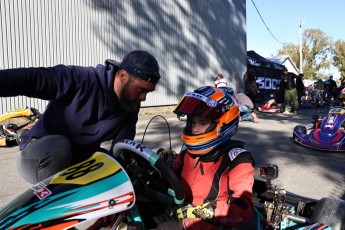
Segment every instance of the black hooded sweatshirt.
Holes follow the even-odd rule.
[[[139,105],[137,111],[133,112],[128,112],[121,108],[116,94],[114,90],[114,79],[118,68],[106,61],[104,65],[98,65],[94,67],[69,66],[61,65],[45,68],[20,68],[16,69],[0,70],[0,96],[5,97],[23,95],[30,97],[38,98],[49,101],[48,105],[42,116],[30,131],[22,137],[22,141],[20,145],[20,149],[24,148],[32,138],[40,138],[47,135],[52,135],[56,134],[63,135],[71,141],[73,150],[91,152],[96,150],[102,142],[110,140],[117,141],[123,139],[133,139],[135,135],[135,128],[138,118]]]

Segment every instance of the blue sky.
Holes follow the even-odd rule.
[[[332,38],[334,41],[340,39],[345,41],[345,31],[344,27],[345,15],[344,17],[345,4],[345,0],[258,0],[246,0],[247,18],[247,50],[253,50],[263,57],[275,56],[278,50],[282,48],[284,42],[299,45],[299,20],[302,19],[305,21],[301,28],[302,32],[306,29],[319,29]],[[265,23],[261,20],[260,14]],[[259,10],[259,15],[256,8]]]

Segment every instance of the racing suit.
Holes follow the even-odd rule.
[[[183,219],[183,224],[185,229],[219,229],[221,225],[223,229],[235,227],[239,227],[245,223],[252,215],[253,210],[252,193],[252,189],[254,181],[254,162],[250,153],[242,148],[235,147],[226,152],[213,161],[205,162],[199,161],[194,168],[195,159],[188,154],[187,149],[183,146],[182,151],[174,162],[173,167],[177,174],[181,176],[181,181],[185,194],[185,202],[194,205],[201,205],[208,202],[212,202],[215,206],[214,213],[214,220],[210,223],[197,218],[187,218]]]

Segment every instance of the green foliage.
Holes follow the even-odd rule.
[[[331,60],[332,60],[331,56],[333,52],[333,44],[331,38],[319,29],[308,29],[303,32],[302,39],[302,48],[303,72],[306,79],[317,79],[320,75],[321,79],[327,76],[323,76],[322,71],[327,69],[333,64],[334,66],[334,59],[332,64]],[[300,59],[299,44],[297,45],[289,43],[284,45],[282,49],[278,51],[278,55],[289,55],[292,60],[300,70]]]
[[[333,43],[331,52],[333,55],[333,64],[340,72],[343,79],[345,75],[345,42],[341,40],[338,40]]]

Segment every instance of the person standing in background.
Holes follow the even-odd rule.
[[[244,76],[245,94],[250,98],[253,103],[255,103],[257,96],[260,92],[258,89],[256,81],[256,76],[255,78],[254,70],[252,69],[248,69],[245,74]]]
[[[335,94],[335,93],[337,89],[337,85],[335,81],[334,82],[333,77],[331,74],[329,77],[329,83],[327,89],[327,106],[331,105],[330,104],[331,99],[332,101],[332,97],[335,98],[338,96],[336,95]]]
[[[315,94],[314,98],[314,102],[315,106],[319,106],[320,103],[322,105],[324,102],[323,97],[324,99],[324,93],[323,95],[325,85],[322,79],[319,77],[318,81],[315,84],[315,88],[314,86],[315,91],[314,96]]]
[[[298,77],[296,79],[296,87],[297,91],[298,99],[299,104],[301,104],[301,97],[306,95],[304,95],[305,87],[303,81],[303,77],[304,77],[303,73],[300,73]]]
[[[297,94],[296,83],[295,85],[295,80],[297,77],[298,76],[294,74],[289,72],[288,71],[286,67],[283,70],[283,74],[281,77],[280,88],[283,90],[284,94],[284,107],[283,105],[284,110],[283,114],[289,114],[290,112],[290,102],[292,99],[294,106],[294,113],[298,113],[299,109],[299,104],[297,98],[298,98]]]

